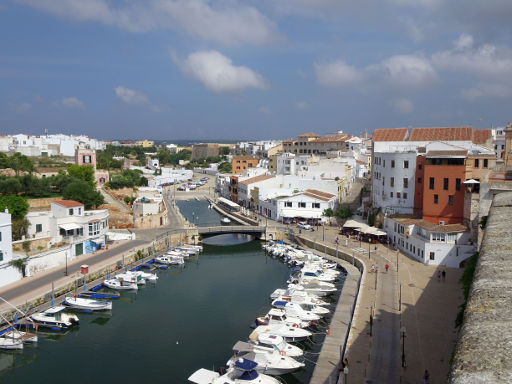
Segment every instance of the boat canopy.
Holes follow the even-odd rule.
[[[191,375],[188,379],[190,381],[197,384],[210,384],[212,381],[220,376],[219,373],[209,370],[202,368],[197,371]]]
[[[43,312],[46,313],[51,314],[60,312],[66,309],[66,307],[62,306],[57,306],[55,307],[51,307]]]
[[[254,361],[243,358],[241,358],[236,360],[235,365],[236,368],[246,371],[250,371],[254,370],[257,366],[258,364],[255,362]]]
[[[235,351],[244,352],[249,352],[253,351],[253,345],[246,342],[238,341],[233,347],[232,349]]]
[[[274,306],[285,307],[288,303],[289,302],[283,301],[275,301],[273,304]]]

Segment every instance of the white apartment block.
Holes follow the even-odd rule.
[[[0,213],[0,286],[3,286],[20,279],[22,275],[18,269],[10,265],[11,260],[13,260],[12,245],[12,230],[11,215],[7,211],[4,213]]]
[[[105,245],[105,236],[108,230],[108,222],[109,214],[108,210],[93,210],[85,211],[84,205],[78,202],[70,200],[55,200],[51,202],[51,210],[43,212],[29,212],[25,217],[30,223],[27,232],[27,237],[31,239],[38,238],[51,238],[50,244],[67,243],[71,245],[71,257],[89,253],[101,248]]]

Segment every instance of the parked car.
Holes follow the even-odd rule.
[[[297,225],[297,227],[305,230],[309,230],[313,231],[314,229],[313,227],[305,222],[299,222]]]

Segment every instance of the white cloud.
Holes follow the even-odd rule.
[[[394,108],[399,112],[405,114],[409,114],[413,112],[414,110],[414,106],[412,102],[408,99],[402,98],[397,98],[399,99],[394,99],[390,101],[390,105]]]
[[[318,64],[320,63],[314,63],[314,69],[317,81],[320,84],[327,87],[342,87],[358,83],[364,79],[363,73],[355,67],[348,65],[342,60],[338,60],[333,62]]]
[[[407,34],[413,42],[418,43],[424,40],[424,34],[420,26],[417,21],[410,17],[402,17],[400,20],[405,27]]]
[[[219,52],[214,50],[200,51],[192,53],[184,60],[178,59],[175,55],[171,54],[173,60],[181,69],[185,73],[189,76],[201,82],[204,86],[210,90],[219,93],[240,91],[247,88],[265,89],[266,85],[262,76],[249,68],[244,66],[237,66],[233,65],[232,60]]]
[[[276,24],[255,8],[250,6],[240,4],[235,0],[225,1],[213,6],[214,2],[207,0],[132,0],[125,2],[114,2],[103,0],[16,0],[18,2],[63,18],[81,21],[93,21],[139,33],[160,29],[178,29],[198,38],[230,45],[239,44],[264,44],[282,39]]]
[[[72,109],[85,109],[85,105],[82,101],[75,97],[65,97],[60,100],[54,102],[54,105],[65,108]]]
[[[384,76],[390,80],[395,85],[408,87],[413,86],[420,86],[428,83],[436,78],[436,72],[430,63],[428,59],[418,55],[396,55],[383,60],[376,68],[383,72]]]
[[[466,89],[461,90],[461,96],[465,99],[469,101],[475,101],[479,99],[486,98],[508,98],[512,96],[512,88],[508,85],[500,83],[479,83],[478,85],[472,88]]]
[[[438,52],[432,55],[432,61],[435,66],[444,70],[450,70],[456,72],[462,72],[484,77],[498,77],[509,78],[512,74],[512,52],[509,48],[496,46],[491,44],[486,44],[476,47],[473,46],[473,38],[469,35],[461,35],[454,43],[454,48],[449,50]]]
[[[299,101],[295,103],[295,108],[301,110],[308,110],[309,108],[309,104],[307,102],[303,101]]]
[[[117,97],[127,104],[134,105],[140,105],[149,104],[149,100],[146,95],[140,92],[127,88],[123,86],[117,86],[114,90]]]
[[[26,112],[32,108],[32,104],[27,102],[22,102],[24,103],[17,104],[13,103],[9,103],[9,107],[16,112],[21,113],[22,113]]]
[[[272,114],[272,113],[271,109],[266,106],[261,106],[258,108],[258,112],[261,114],[268,115]]]

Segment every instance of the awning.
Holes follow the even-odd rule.
[[[83,227],[81,226],[73,223],[70,223],[66,224],[59,224],[58,226],[66,231],[70,231],[75,229],[79,229]]]
[[[344,223],[343,228],[363,228],[367,226],[366,224],[353,220],[348,220]]]
[[[464,180],[464,184],[480,184],[480,182],[476,180],[472,179],[470,179],[465,181]]]

